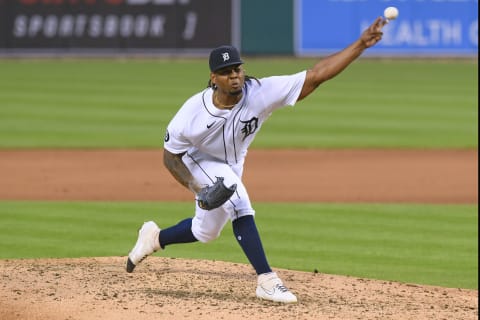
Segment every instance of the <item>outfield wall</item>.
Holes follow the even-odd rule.
[[[344,47],[356,39],[365,28],[388,6],[397,6],[401,12],[399,18],[385,27],[383,41],[368,51],[367,55],[380,56],[478,56],[478,0],[261,0],[31,0],[0,1],[0,54],[11,55],[30,53],[81,54],[107,54],[204,55],[213,47],[228,43],[241,47],[243,53],[253,55],[291,55],[304,56],[330,54]]]

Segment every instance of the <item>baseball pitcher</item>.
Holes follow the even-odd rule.
[[[357,40],[343,50],[322,59],[309,70],[299,72],[291,75],[273,76],[259,79],[246,75],[243,67],[244,63],[237,49],[231,46],[221,46],[212,50],[209,57],[210,77],[207,88],[189,98],[178,111],[167,127],[164,142],[164,164],[178,182],[191,191],[195,197],[195,208],[193,218],[187,218],[175,225],[161,230],[154,221],[145,222],[139,231],[137,242],[128,255],[126,270],[130,273],[147,256],[172,244],[187,243],[199,241],[205,243],[217,238],[227,222],[231,221],[235,237],[258,276],[256,294],[257,298],[286,303],[295,303],[298,299],[284,284],[268,263],[254,219],[255,213],[246,188],[242,180],[243,167],[248,148],[260,130],[262,125],[274,111],[285,106],[292,106],[308,96],[322,83],[336,76],[362,54],[364,50],[376,44],[382,38],[382,28],[387,21],[379,16],[361,35]]]

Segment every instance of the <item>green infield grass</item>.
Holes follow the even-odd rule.
[[[478,205],[442,205],[366,204],[286,204],[258,203],[257,208],[257,224],[264,242],[264,247],[272,267],[361,277],[451,287],[478,289]],[[161,228],[170,226],[188,216],[193,209],[190,203],[99,202],[22,202],[0,201],[0,259],[18,258],[114,256],[125,256],[136,241],[137,230],[144,221],[155,220]],[[219,238],[207,244],[197,243],[170,246],[155,255],[198,259],[208,259],[248,263],[233,235],[229,223]]]
[[[60,60],[0,60],[0,148],[60,147],[65,148],[161,148],[167,123],[186,99],[205,88],[210,75],[206,59],[106,60]],[[478,144],[478,63],[473,60],[382,60],[360,59],[336,78],[322,85],[314,94],[298,104],[298,108],[286,108],[275,113],[262,129],[253,147],[274,148],[476,148]],[[310,59],[262,59],[245,57],[247,74],[259,77],[294,73],[311,67],[317,61]]]

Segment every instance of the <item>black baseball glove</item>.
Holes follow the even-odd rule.
[[[236,190],[237,186],[236,184],[231,185],[230,187],[226,187],[223,182],[225,178],[221,177],[217,177],[216,182],[211,186],[207,186],[203,188],[197,195],[197,202],[200,208],[207,210],[211,210],[221,206],[231,197]]]

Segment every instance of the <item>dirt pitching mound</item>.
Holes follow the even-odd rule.
[[[33,320],[39,319],[60,320],[72,319],[85,320],[100,319],[104,320],[141,319],[147,320],[172,319],[303,319],[307,320],[330,319],[460,319],[465,320],[478,318],[478,291],[409,284],[276,269],[290,289],[298,295],[299,304],[285,305],[259,300],[255,297],[256,276],[250,266],[216,261],[190,260],[156,257],[149,257],[131,275],[124,271],[125,257],[109,258],[56,259],[42,260],[0,260],[0,320],[26,319]]]

